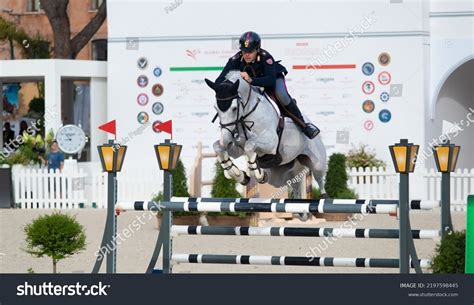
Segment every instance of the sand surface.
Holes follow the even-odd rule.
[[[329,243],[323,238],[308,237],[222,236],[178,236],[173,239],[173,253],[241,254],[250,255],[273,255],[304,256],[313,248],[318,256],[333,257],[353,257],[398,258],[398,239],[367,239],[341,238]],[[25,246],[23,227],[38,215],[52,212],[52,210],[12,210],[0,210],[0,273],[25,273],[30,267],[37,273],[52,273],[52,265],[50,257],[36,258],[22,250]],[[156,218],[147,212],[133,212],[122,213],[118,222],[118,232],[122,232],[124,241],[118,246],[117,273],[143,273],[148,265],[158,233]],[[397,273],[399,269],[333,267],[267,266],[193,264],[180,264],[174,266],[173,272],[178,273],[338,273]],[[92,269],[101,240],[105,223],[106,210],[83,209],[64,211],[76,216],[79,222],[85,227],[87,236],[87,250],[59,262],[58,271],[62,273],[90,273]],[[440,211],[437,209],[433,211],[411,211],[412,229],[439,229]],[[385,215],[368,215],[360,219],[363,215],[358,215],[354,228],[397,228],[398,224],[396,218]],[[434,253],[437,240],[415,240],[419,258],[430,259]],[[465,212],[452,212],[455,230],[465,230],[466,216]],[[309,226],[298,221],[288,223],[276,222],[267,225]],[[320,222],[316,226],[340,227],[344,222]],[[133,229],[133,233],[123,232],[128,228]],[[162,267],[160,259],[156,268]],[[105,272],[105,263],[100,271]]]

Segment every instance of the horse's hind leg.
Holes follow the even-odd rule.
[[[321,195],[321,198],[324,199],[328,198],[328,195],[326,193],[324,180],[326,172],[326,168],[325,164],[320,164],[318,160],[317,160],[315,156],[311,157],[306,155],[301,155],[297,158],[301,163],[309,168],[312,172],[313,176],[317,183],[319,187]]]
[[[224,147],[220,145],[219,141],[216,141],[213,146],[216,153],[221,166],[224,170],[224,174],[227,179],[231,179],[234,178],[238,182],[243,185],[247,185],[250,181],[250,177],[244,172],[239,169],[232,161],[229,156],[228,151]]]
[[[321,199],[325,199],[329,198],[325,190],[324,185],[324,176],[318,175],[317,173],[313,172],[313,176],[318,184],[320,191],[321,195]]]

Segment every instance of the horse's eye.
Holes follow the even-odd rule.
[[[234,106],[232,109],[233,112],[236,112],[237,110],[236,106],[235,108]]]

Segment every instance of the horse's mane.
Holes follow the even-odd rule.
[[[238,70],[230,70],[225,77],[226,79],[235,83],[235,81],[240,80],[242,81],[243,80],[241,76],[240,75],[240,71]]]

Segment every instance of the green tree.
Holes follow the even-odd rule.
[[[32,221],[33,222],[25,226],[24,231],[26,235],[26,241],[27,245],[26,252],[34,256],[39,257],[48,256],[52,258],[53,266],[53,273],[57,273],[57,264],[60,260],[64,259],[85,249],[86,237],[84,227],[72,216],[59,213],[52,213],[54,214],[40,216]]]
[[[172,196],[183,197],[189,197],[189,194],[187,186],[187,180],[186,171],[184,165],[180,159],[178,159],[175,169],[171,172],[172,176]],[[153,197],[153,201],[158,201],[163,200],[163,192],[159,190],[159,193]]]
[[[385,167],[386,163],[381,160],[376,158],[376,154],[371,150],[367,149],[368,145],[362,144],[357,148],[352,148],[347,154],[347,166],[351,168],[352,167],[356,167],[356,168],[360,167],[364,168],[377,167]]]
[[[330,198],[349,199],[354,199],[358,196],[350,189],[349,189],[347,184],[348,176],[346,170],[346,158],[344,154],[336,153],[330,156],[328,164],[328,170],[326,176],[325,188],[327,193]]]
[[[15,23],[8,21],[1,17],[0,18],[0,41],[8,41],[10,45],[10,58],[14,60],[14,46],[17,45],[21,50],[25,58],[29,59],[50,58],[50,43],[42,38],[38,35],[34,38],[30,37],[24,30],[18,27]]]
[[[465,273],[465,247],[466,231],[455,231],[450,234],[446,234],[444,238],[442,239],[440,244],[437,245],[436,249],[436,253],[432,260],[431,270],[435,273]]]
[[[173,189],[173,196],[185,197],[189,197],[189,194],[187,184],[187,180],[186,171],[184,165],[181,160],[182,159],[178,159],[176,166],[176,168],[172,171]]]
[[[241,194],[236,190],[236,181],[233,179],[227,179],[224,174],[224,171],[219,162],[220,161],[216,161],[215,166],[215,175],[213,181],[211,193],[211,197],[230,198],[240,198]]]

